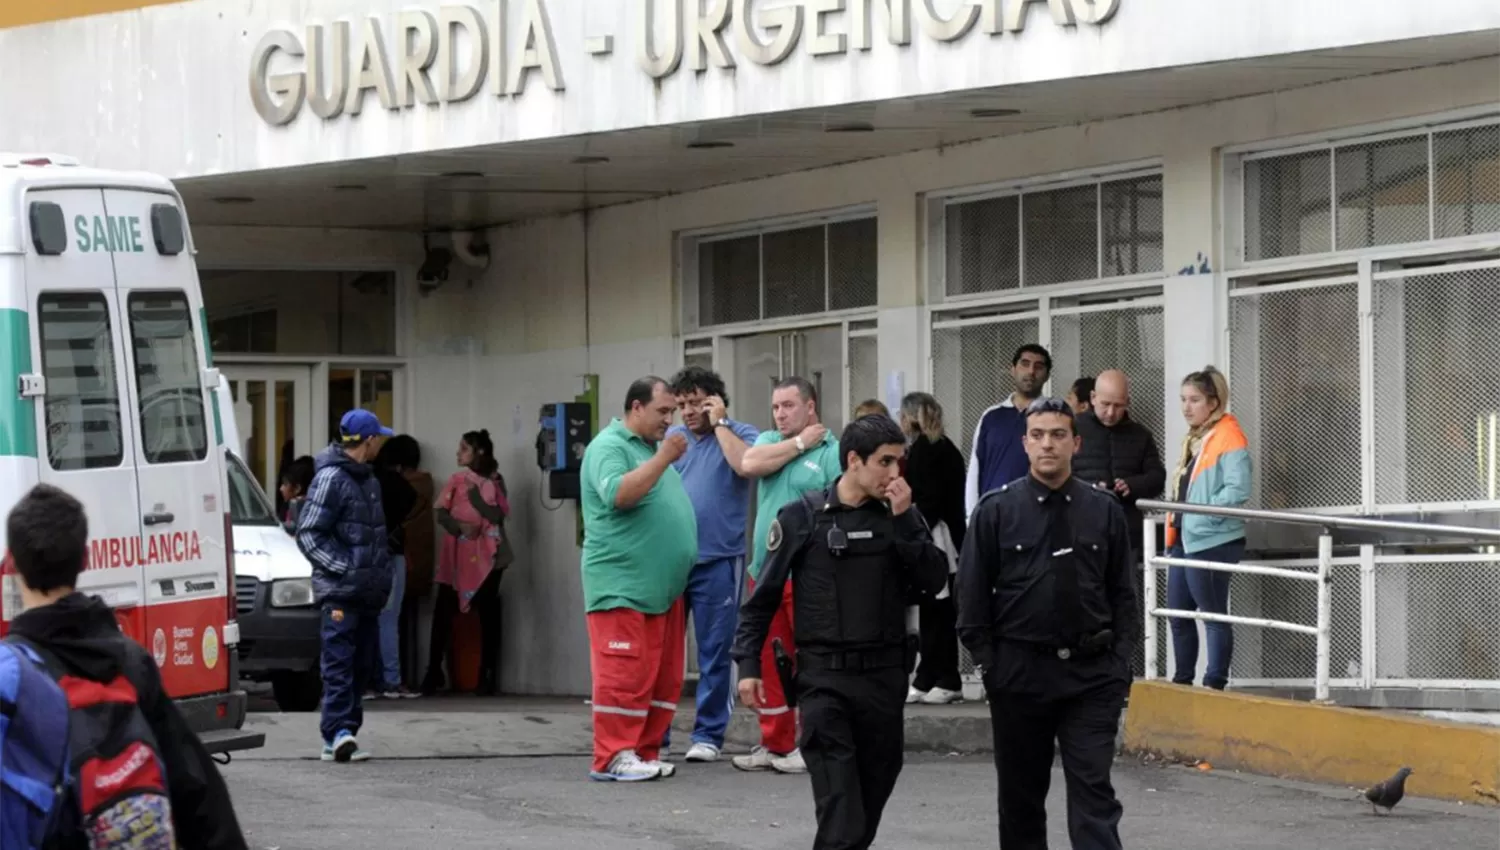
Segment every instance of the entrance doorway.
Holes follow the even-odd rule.
[[[734,338],[735,406],[737,417],[763,430],[774,429],[771,399],[774,385],[785,377],[800,376],[811,382],[817,392],[819,420],[836,436],[842,429],[848,413],[845,395],[844,330],[841,325],[833,325]]]
[[[229,384],[234,403],[235,422],[244,445],[234,447],[263,488],[269,493],[275,493],[283,464],[293,458],[313,452],[312,367],[292,365],[261,365],[253,366],[223,365],[222,372]]]

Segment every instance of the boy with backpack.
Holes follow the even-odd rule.
[[[88,524],[82,504],[61,489],[43,484],[33,489],[12,510],[7,521],[7,544],[18,576],[24,612],[12,622],[11,635],[0,648],[0,687],[8,686],[5,723],[0,725],[0,754],[13,757],[2,766],[6,782],[0,800],[0,841],[7,850],[41,848],[190,848],[194,850],[245,850],[246,846],[226,786],[209,755],[164,690],[156,664],[147,651],[122,633],[111,608],[96,598],[74,591],[88,554]],[[51,676],[38,680],[33,674],[39,670]]]

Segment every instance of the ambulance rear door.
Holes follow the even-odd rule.
[[[107,226],[103,192],[96,188],[38,188],[25,193],[26,215],[33,229],[30,248],[24,260],[33,370],[43,378],[43,395],[36,399],[39,480],[66,490],[84,504],[88,515],[90,554],[78,588],[100,597],[114,608],[123,628],[138,640],[145,596],[144,570],[136,551],[141,527],[134,453],[136,419],[130,397],[122,302],[116,290],[112,253],[94,242],[95,227]]]
[[[194,261],[187,243],[186,219],[174,193],[110,188],[103,195],[112,232],[114,268],[127,356],[126,378],[136,402],[134,450],[141,514],[146,603],[143,643],[155,653],[168,693],[177,698],[230,690],[231,684],[224,632],[232,597],[225,547],[226,476],[216,437],[213,392],[219,378],[208,366],[201,295]]]

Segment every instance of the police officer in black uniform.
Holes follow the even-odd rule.
[[[1070,407],[1060,399],[1039,398],[1026,409],[1023,444],[1031,462],[1029,475],[984,495],[971,516],[957,574],[958,633],[982,675],[990,703],[999,794],[999,844],[1002,850],[1043,850],[1047,849],[1045,804],[1056,745],[1060,747],[1068,797],[1068,826],[1073,850],[1120,850],[1118,825],[1122,812],[1110,780],[1118,723],[1131,683],[1130,663],[1140,611],[1135,589],[1129,530],[1123,509],[1114,497],[1072,477],[1071,461],[1080,444]]]
[[[936,595],[947,585],[946,555],[933,543],[927,524],[911,502],[911,490],[898,471],[907,442],[898,425],[885,415],[868,415],[847,425],[840,438],[842,475],[825,490],[808,493],[780,509],[767,537],[768,556],[752,596],[744,604],[731,654],[740,667],[740,698],[754,708],[762,699],[760,661],[763,644],[787,580],[793,581],[796,680],[785,691],[794,695],[801,712],[801,750],[811,774],[818,826],[814,850],[869,848],[903,763],[903,709],[915,648],[906,629],[906,606]]]

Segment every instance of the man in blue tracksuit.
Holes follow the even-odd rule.
[[[690,575],[685,597],[698,645],[699,675],[696,718],[687,762],[712,762],[719,758],[732,708],[733,695],[730,650],[736,628],[742,563],[746,548],[745,536],[750,484],[739,472],[744,454],[759,434],[755,427],[728,419],[726,385],[716,373],[700,367],[686,367],[670,382],[684,423],[669,430],[668,435],[679,432],[687,439],[688,449],[674,464],[693,503],[697,520],[699,555]],[[664,752],[669,741],[670,728],[662,743]]]
[[[322,760],[339,762],[362,761],[370,757],[355,740],[363,719],[361,696],[379,650],[379,616],[391,592],[393,577],[380,486],[371,466],[383,439],[394,434],[369,411],[357,408],[343,415],[337,440],[316,457],[314,476],[298,520],[296,537],[299,548],[313,565],[313,592],[321,610],[323,702],[321,716]]]
[[[1015,389],[1005,400],[985,411],[975,429],[966,482],[965,514],[970,517],[983,494],[1030,474],[1030,462],[1022,442],[1025,429],[1024,411],[1040,394],[1050,375],[1052,363],[1048,350],[1037,344],[1026,344],[1017,349],[1013,357],[1011,373]]]

